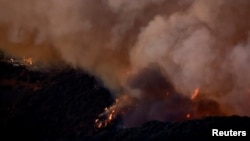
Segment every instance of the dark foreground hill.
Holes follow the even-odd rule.
[[[61,141],[65,140],[69,141],[93,140],[111,140],[115,141],[138,140],[187,140],[196,137],[200,137],[204,139],[211,136],[213,127],[222,130],[237,130],[241,131],[246,130],[250,135],[250,117],[244,117],[235,116],[225,117],[207,117],[203,119],[191,120],[179,123],[177,122],[165,122],[153,121],[146,123],[139,127],[129,128],[119,128],[120,118],[108,127],[101,129],[94,128],[94,122],[97,116],[102,112],[104,108],[112,104],[114,101],[109,91],[103,87],[101,83],[94,77],[80,70],[76,70],[69,68],[61,70],[55,70],[48,72],[31,71],[23,66],[15,66],[4,62],[0,62],[0,67],[1,71],[0,76],[0,140],[12,140],[16,138],[19,140],[45,141],[50,140]]]

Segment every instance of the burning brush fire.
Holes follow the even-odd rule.
[[[100,117],[95,120],[95,125],[97,128],[101,128],[106,127],[113,121],[116,115],[116,113],[115,106],[112,106],[109,108],[106,107],[104,113],[103,113],[98,116]],[[104,119],[101,119],[102,118]]]
[[[165,108],[168,109],[169,107],[166,106],[175,106],[181,104],[177,102],[181,102],[185,101],[187,105],[187,103],[188,103],[187,107],[183,108],[181,108],[181,110],[185,109],[187,110],[181,111],[184,113],[179,113],[173,120],[181,121],[186,120],[193,118],[199,118],[215,114],[217,115],[224,114],[226,114],[221,111],[220,107],[216,107],[216,103],[211,100],[204,99],[200,99],[198,96],[200,92],[200,88],[196,88],[190,98],[184,98],[181,100],[180,95],[167,92],[167,96],[166,94],[163,99],[169,99],[170,101],[175,100],[172,98],[176,96],[180,98],[180,101],[175,101],[178,103],[174,103],[171,105],[166,104]],[[129,97],[126,96],[126,98],[121,98],[120,100],[116,99],[115,103],[111,106],[105,108],[103,113],[101,113],[95,121],[95,127],[98,128],[103,128],[109,126],[113,121],[119,115],[133,114],[133,111],[132,113],[130,112],[134,110],[130,108],[125,108],[131,106],[135,108],[136,105],[132,106],[134,104],[132,103],[128,104],[130,105],[122,105],[122,103],[126,103],[126,102],[122,100],[129,100]],[[163,118],[162,121],[164,121],[168,119],[167,115],[164,120]],[[205,106],[207,107],[203,107],[206,102],[209,104]],[[202,111],[199,111],[199,108],[203,108]],[[157,109],[153,109],[157,111],[159,110]],[[212,109],[209,108],[210,105]],[[172,114],[171,112],[167,114]],[[161,118],[158,119],[161,120]]]
[[[23,57],[23,63],[25,64],[32,65],[33,63],[33,59],[30,57]]]
[[[190,99],[193,100],[198,96],[200,90],[198,89],[200,88],[197,88],[193,91],[195,92],[191,95]],[[189,113],[186,114],[186,119],[190,119],[192,115]]]
[[[34,59],[30,57],[24,57],[20,58],[7,58],[7,61],[5,57],[5,59],[6,61],[14,65],[19,65],[32,66],[34,63]]]
[[[96,128],[107,127],[118,115],[122,115],[124,126],[135,126],[151,120],[158,120],[162,121],[173,120],[181,121],[192,118],[200,118],[211,115],[231,115],[250,116],[249,107],[250,93],[248,92],[250,84],[250,21],[250,0],[244,0],[237,1],[231,0],[143,0],[137,1],[117,0],[70,0],[53,1],[49,0],[30,0],[15,2],[4,0],[0,0],[0,49],[16,56],[26,56],[30,54],[38,58],[37,63],[43,60],[47,63],[58,61],[60,65],[68,65],[74,68],[80,68],[92,74],[103,82],[104,86],[109,89],[117,100],[112,106],[105,108],[103,113],[95,120]],[[24,58],[23,62],[27,65],[34,65],[34,58]]]
[[[129,112],[130,108],[130,106],[133,104],[130,102],[134,101],[129,99],[131,98],[127,96],[129,95],[124,95],[118,99],[116,99],[114,104],[112,106],[108,107],[105,108],[103,113],[101,113],[95,121],[95,127],[98,128],[102,128],[106,127],[113,122],[114,119],[119,115],[123,115]],[[127,103],[120,101],[131,101]],[[124,105],[125,104],[127,105]]]
[[[108,126],[114,119],[117,113],[116,112],[117,108],[116,110],[116,104],[112,106],[108,108],[108,107],[105,108],[103,113],[98,116],[100,117],[96,119],[95,122],[95,126],[98,128],[102,128]],[[115,103],[119,102],[118,101],[118,100],[117,98]]]
[[[198,95],[199,93],[199,88],[196,88],[194,91],[194,92],[191,97],[191,100],[195,99]]]

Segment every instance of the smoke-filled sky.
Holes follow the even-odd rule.
[[[125,116],[125,123],[132,125],[138,121],[155,119],[162,120],[175,119],[190,111],[195,116],[203,115],[234,114],[250,116],[249,104],[250,96],[250,19],[250,0],[244,0],[127,0],[0,0],[0,49],[13,56],[27,56],[50,64],[61,62],[87,71],[103,81],[104,85],[111,90],[115,97],[120,98],[118,106],[120,109],[132,106],[134,110]],[[187,100],[198,87],[200,100],[194,102]]]

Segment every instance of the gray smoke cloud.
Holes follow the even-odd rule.
[[[113,92],[115,97],[119,99],[119,103],[115,103],[119,112],[125,107],[133,107],[131,111],[124,117],[127,124],[132,125],[139,120],[143,122],[149,120],[165,120],[180,119],[190,112],[194,118],[209,115],[231,114],[250,115],[248,102],[250,93],[249,87],[250,81],[249,68],[250,54],[250,38],[249,34],[250,24],[250,2],[246,0],[166,0],[139,0],[135,1],[121,0],[18,0],[0,0],[0,49],[14,56],[29,56],[37,60],[57,64],[62,62],[76,68],[80,68],[85,70],[101,79],[108,88]],[[199,87],[199,97],[194,101],[189,99],[193,93]],[[149,113],[141,112],[144,108],[150,109]]]

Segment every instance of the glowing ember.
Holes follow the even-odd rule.
[[[23,60],[24,63],[31,65],[33,64],[33,59],[30,57],[26,57],[28,58],[24,57]]]
[[[186,113],[186,117],[188,120],[191,116],[191,114],[189,112],[187,115]]]
[[[195,99],[198,95],[199,93],[199,88],[196,88],[194,91],[194,92],[191,97],[191,100]]]

